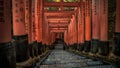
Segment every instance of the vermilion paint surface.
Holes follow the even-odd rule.
[[[86,0],[85,5],[85,9],[86,7],[85,12],[85,39],[86,41],[90,41],[91,39],[91,23],[90,10],[90,0]]]
[[[1,10],[1,14],[2,13],[0,17],[2,18],[0,21],[0,30],[1,28],[0,33],[0,43],[10,42],[12,40],[11,37],[12,36],[11,33],[11,28],[12,30],[11,25],[11,14],[10,16],[11,9],[10,4],[10,0],[0,0],[5,2],[2,3],[4,4],[0,6],[2,6],[3,9],[4,7],[4,10]]]
[[[108,39],[108,0],[100,0],[100,21],[99,19],[100,23],[100,40],[103,41],[107,41]]]
[[[99,35],[100,29],[99,30],[100,25],[99,18],[99,0],[92,0],[92,39],[99,39]]]
[[[115,30],[116,32],[120,32],[120,3],[119,5],[120,1],[120,0],[116,0],[116,26]]]
[[[25,25],[25,6],[24,8],[25,4],[25,1],[23,0],[12,0],[12,6],[13,4],[12,8],[14,8],[12,10],[13,14],[12,12],[13,16],[13,33],[15,36],[19,36],[24,35],[26,34]]]

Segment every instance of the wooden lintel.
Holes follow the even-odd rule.
[[[57,16],[47,16],[47,18],[72,18],[72,15],[59,15]]]
[[[60,20],[58,21],[64,20],[68,20],[68,21],[72,19],[70,18],[50,18],[46,19],[49,21],[50,20]]]
[[[50,22],[47,24],[52,25],[68,25],[70,23],[66,22],[58,22],[54,23]]]
[[[71,20],[67,21],[69,20],[48,20],[48,23],[69,23],[70,21]]]
[[[81,3],[82,2],[44,2],[44,6],[47,7],[61,7],[59,6],[68,7],[79,7]]]
[[[49,26],[49,28],[59,28],[57,29],[62,28],[68,28],[68,26]]]
[[[57,27],[55,28],[60,27],[58,28],[63,27],[68,27],[68,24],[58,24],[54,25],[56,24],[52,24],[50,25],[49,23],[49,27],[55,27],[53,28]]]
[[[48,11],[43,13],[45,14],[43,15],[48,16],[60,16],[71,15],[75,14],[76,11]]]

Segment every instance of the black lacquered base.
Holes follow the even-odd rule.
[[[85,50],[84,49],[85,44],[84,43],[80,43],[79,46],[79,50],[81,51]]]
[[[33,59],[34,55],[34,50],[33,43],[31,44],[29,44],[29,49],[30,57],[32,57]]]
[[[91,47],[91,41],[85,41],[84,51],[87,52],[89,52]]]
[[[21,62],[25,61],[29,59],[29,51],[28,46],[29,48],[28,43],[28,35],[24,35],[20,36],[14,36],[15,44],[16,50],[15,48],[16,52],[16,60],[17,62]]]
[[[100,41],[99,50],[99,54],[105,56],[109,55],[109,42],[107,41]]]
[[[91,42],[91,52],[93,53],[97,53],[98,51],[99,44],[99,40],[95,39],[94,38]]]
[[[34,41],[33,43],[34,51],[34,55],[37,56],[38,56],[38,46],[37,41]]]
[[[14,44],[10,42],[5,42],[7,43],[0,43],[0,68],[16,68],[16,60],[15,49],[15,45]]]
[[[114,33],[114,42],[113,49],[113,53],[118,56],[120,56],[120,33]]]
[[[39,55],[42,54],[42,42],[38,43],[38,53]]]

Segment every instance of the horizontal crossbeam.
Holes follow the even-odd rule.
[[[58,7],[62,6],[67,7],[79,7],[81,3],[79,2],[44,2],[44,6],[47,7]]]

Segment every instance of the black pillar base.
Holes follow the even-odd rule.
[[[8,42],[6,43],[0,43],[0,68],[16,68],[16,61],[15,48],[14,44],[10,43],[12,42]]]
[[[16,60],[17,62],[21,62],[25,61],[29,59],[29,53],[28,46],[29,48],[28,43],[28,35],[24,35],[20,36],[14,36],[14,38],[16,46],[15,45],[16,49]]]
[[[99,50],[99,54],[105,56],[109,55],[109,42],[107,41],[100,41]]]
[[[42,53],[46,52],[45,51],[45,44],[42,44]]]
[[[89,52],[91,47],[91,41],[85,41],[84,51],[87,52]]]
[[[38,54],[41,55],[42,53],[42,42],[38,43]]]
[[[91,42],[91,52],[95,54],[96,53],[98,52],[99,40],[95,39],[94,38]]]
[[[118,33],[114,33],[114,42],[113,49],[113,53],[118,56],[120,56],[120,32]]]
[[[77,50],[77,43],[74,43],[73,45],[75,50]]]
[[[31,44],[29,44],[29,49],[30,57],[32,57],[33,59],[34,55],[34,52],[33,43]]]
[[[84,43],[80,43],[79,46],[79,50],[82,51],[84,50]]]
[[[34,55],[37,56],[38,56],[38,48],[37,41],[34,41],[33,43],[34,51]]]

